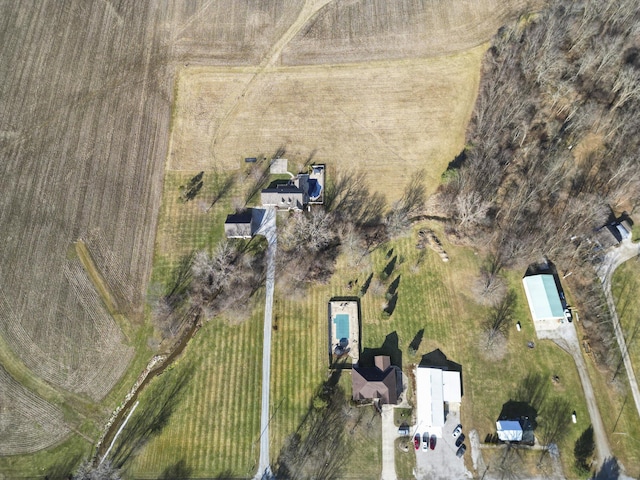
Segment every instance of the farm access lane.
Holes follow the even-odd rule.
[[[598,468],[601,467],[606,460],[612,457],[612,452],[610,448],[603,421],[597,404],[595,395],[584,358],[583,358],[580,345],[574,323],[565,322],[555,330],[545,330],[538,331],[538,338],[542,339],[545,338],[551,340],[572,356],[576,366],[582,386],[591,422],[594,432],[594,439],[596,447],[596,460]]]
[[[268,243],[267,252],[266,291],[263,338],[262,381],[260,436],[260,454],[257,472],[254,478],[258,480],[271,477],[269,446],[269,419],[270,380],[271,346],[272,320],[273,299],[275,280],[275,260],[277,248],[276,221],[276,209],[267,207],[261,224],[256,234],[265,236]]]
[[[246,97],[252,88],[265,71],[274,66],[278,61],[284,48],[319,10],[333,0],[306,0],[296,19],[282,36],[277,40],[261,62],[257,70],[249,80],[236,100],[228,111],[223,116],[211,142],[212,150],[215,157],[215,147],[225,125],[232,119],[239,108],[244,102]]]
[[[606,255],[598,271],[598,274],[601,281],[611,316],[616,339],[621,353],[631,391],[638,415],[640,416],[640,392],[636,376],[631,361],[618,315],[616,310],[611,288],[611,283],[613,275],[618,266],[634,257],[640,255],[640,243],[633,243],[629,237],[621,242],[618,246],[611,249]]]

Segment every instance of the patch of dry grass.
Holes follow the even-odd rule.
[[[425,168],[428,193],[434,191],[446,166],[464,146],[464,133],[477,93],[481,58],[485,49],[484,45],[453,56],[405,61],[336,66],[280,67],[265,71],[244,97],[240,96],[257,71],[250,68],[211,68],[197,67],[181,69],[178,78],[178,100],[168,163],[168,169],[190,171],[218,169],[235,170],[242,165],[244,157],[270,154],[282,147],[294,165],[304,163],[309,158],[326,163],[331,169],[362,167],[376,180],[370,185],[393,200],[401,195],[401,188],[413,173]]]

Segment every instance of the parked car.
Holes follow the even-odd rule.
[[[456,453],[457,458],[461,458],[464,454],[466,451],[466,445],[464,444],[462,444],[458,449]]]
[[[432,450],[434,450],[436,445],[437,438],[435,435],[431,435],[430,439],[430,443],[429,443],[431,451]]]
[[[428,432],[424,432],[422,438],[422,451],[427,451],[429,448],[429,434]]]
[[[404,424],[400,426],[398,430],[398,434],[402,436],[409,436],[410,434],[410,430],[408,425]]]
[[[461,446],[465,439],[465,435],[464,434],[460,434],[458,438],[456,440],[455,445],[456,447],[460,447]]]
[[[456,438],[462,431],[462,426],[463,425],[459,424],[458,425],[453,431],[453,437]]]
[[[414,446],[415,450],[419,450],[420,446],[420,434],[418,433],[416,433],[414,437]]]
[[[567,307],[564,311],[564,315],[568,322],[572,322],[572,314],[570,309],[568,308]]]

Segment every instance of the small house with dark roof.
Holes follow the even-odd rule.
[[[595,232],[595,239],[598,243],[604,249],[619,245],[624,240],[630,237],[632,228],[628,220],[624,219],[625,220],[611,222],[599,228]]]
[[[225,234],[227,238],[237,238],[248,239],[252,237],[255,232],[252,209],[244,210],[246,211],[228,215],[224,224]]]
[[[352,398],[357,401],[368,400],[372,400],[377,401],[381,404],[398,404],[397,389],[396,370],[391,364],[389,356],[378,355],[374,359],[374,367],[364,367],[354,366],[352,370]]]

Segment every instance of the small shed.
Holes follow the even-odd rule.
[[[515,420],[498,420],[496,423],[497,433],[499,440],[507,442],[518,442],[522,441],[523,437],[523,430],[521,425],[519,421]]]

